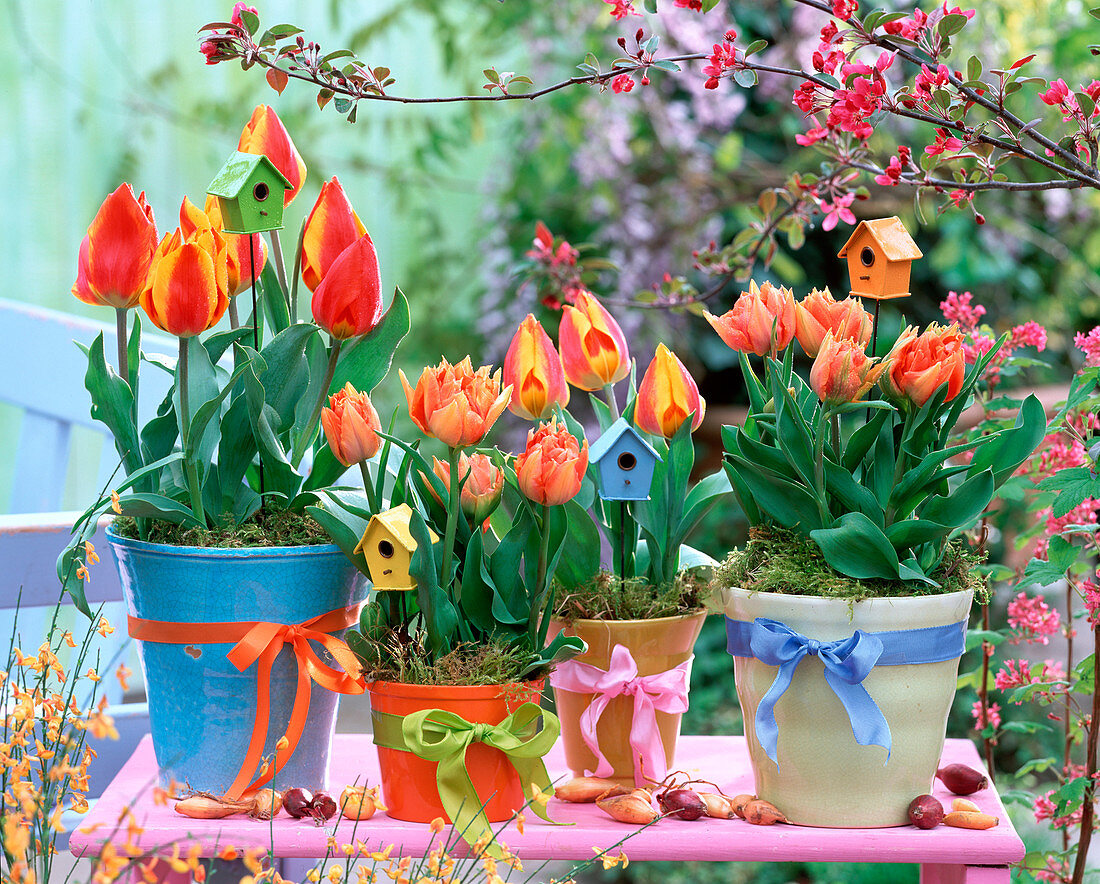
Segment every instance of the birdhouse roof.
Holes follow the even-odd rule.
[[[364,533],[364,542],[379,530],[384,530],[400,545],[409,552],[415,551],[417,544],[411,533],[409,525],[412,514],[412,508],[407,504],[401,504],[385,512],[374,515],[371,519]],[[438,540],[438,536],[428,528],[429,534],[433,544]]]
[[[265,155],[236,151],[226,162],[209,186],[207,192],[215,196],[230,199],[237,198],[245,187],[253,172],[262,163],[273,172],[286,189],[290,189],[294,186],[279,170],[275,164]]]
[[[867,231],[881,248],[888,261],[914,260],[923,257],[922,253],[899,218],[893,215],[892,217],[863,221],[857,226],[837,256],[844,259],[850,246]]]
[[[610,426],[590,448],[589,457],[591,462],[598,463],[620,440],[625,434],[636,440],[656,461],[660,459],[659,454],[644,438],[640,433],[623,418],[619,418],[615,423]]]

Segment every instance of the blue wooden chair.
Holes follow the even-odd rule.
[[[37,649],[49,631],[57,601],[65,603],[59,622],[79,636],[87,629],[83,617],[61,595],[54,565],[79,511],[62,511],[66,499],[83,509],[108,482],[119,461],[105,427],[91,420],[89,398],[83,383],[87,360],[74,341],[88,345],[102,330],[109,361],[116,350],[115,326],[0,299],[0,404],[13,405],[21,412],[16,453],[5,458],[11,465],[11,494],[4,514],[0,514],[0,641],[17,631],[16,642],[27,654]],[[90,799],[101,794],[149,728],[147,707],[137,689],[124,694],[113,674],[119,662],[127,662],[139,683],[140,670],[125,628],[121,587],[101,525],[93,540],[102,563],[90,567],[87,597],[93,611],[102,603],[103,613],[117,630],[109,638],[97,638],[100,696],[106,696],[119,734],[119,740],[90,740],[99,757],[89,766]],[[146,365],[141,374],[139,419],[152,415],[169,388],[168,374]],[[143,333],[143,352],[171,356],[177,352],[176,339]]]

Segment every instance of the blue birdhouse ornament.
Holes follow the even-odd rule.
[[[661,459],[656,451],[633,426],[621,417],[606,430],[590,448],[590,462],[596,465],[599,476],[598,491],[603,500],[648,500],[656,464]]]

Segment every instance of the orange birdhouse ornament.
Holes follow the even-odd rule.
[[[847,260],[851,283],[851,296],[881,300],[908,297],[911,265],[913,260],[923,256],[898,216],[860,222],[837,256]]]

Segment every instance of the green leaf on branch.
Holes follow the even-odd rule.
[[[1042,480],[1038,485],[1039,490],[1059,492],[1052,505],[1054,517],[1062,517],[1081,504],[1088,498],[1100,498],[1100,473],[1094,473],[1086,467],[1063,468],[1053,475]]]
[[[1049,586],[1063,579],[1068,571],[1077,561],[1080,550],[1061,536],[1055,536],[1050,539],[1047,561],[1034,558],[1029,561],[1023,575],[1022,583],[1034,582],[1042,586]]]

